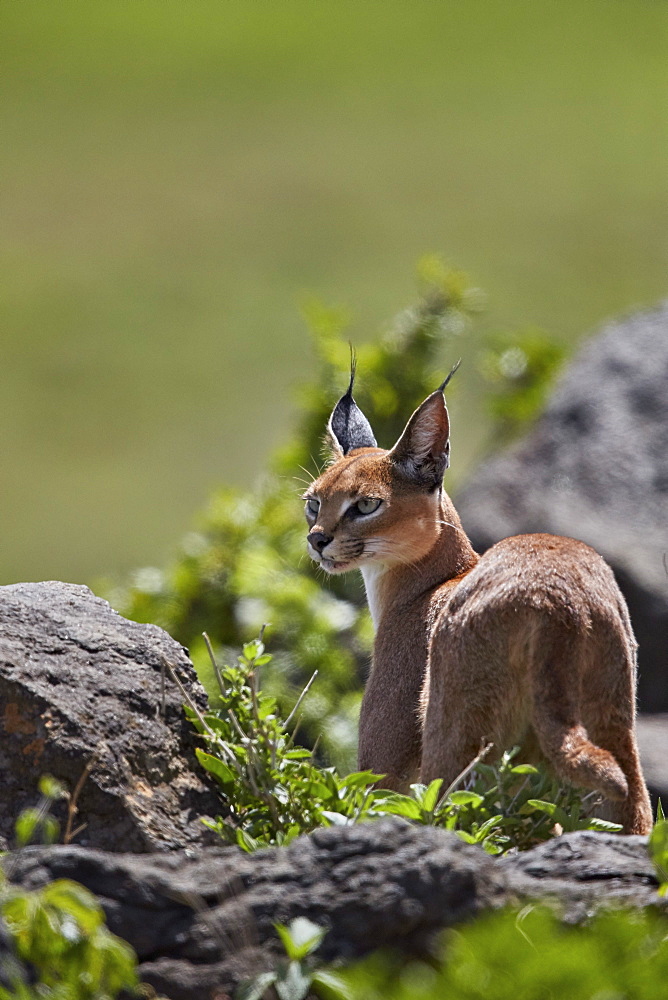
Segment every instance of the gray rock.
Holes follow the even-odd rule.
[[[158,627],[126,621],[85,587],[51,581],[0,587],[0,767],[1,778],[0,840],[11,845],[14,821],[24,807],[36,804],[38,778],[48,772],[73,790],[90,760],[94,763],[79,795],[76,825],[87,824],[75,840],[80,844],[115,851],[156,851],[201,844],[213,838],[198,818],[221,811],[220,800],[205,782],[194,755],[195,735],[182,710],[182,697],[172,680],[166,679],[163,718],[161,714],[161,669],[164,657],[169,660],[194,699],[205,705],[204,694],[183,648]],[[64,824],[66,807],[60,805],[60,817]]]
[[[661,798],[664,811],[668,814],[668,714],[656,714],[658,715],[640,716],[637,721],[637,735],[644,775],[651,795],[655,800]]]
[[[588,916],[603,902],[634,906],[646,906],[656,902],[657,878],[647,853],[647,836],[621,836],[584,831],[553,838],[529,851],[507,856],[503,860],[506,876],[519,897],[532,899],[550,897],[560,902],[566,920],[581,920]]]
[[[569,919],[578,919],[605,901],[641,906],[657,901],[655,876],[646,851],[646,838],[584,833],[570,834],[518,856],[494,859],[449,832],[414,826],[397,818],[372,823],[317,831],[285,848],[266,850],[249,857],[235,848],[204,848],[194,857],[185,852],[146,856],[114,855],[72,847],[30,848],[5,859],[4,866],[13,881],[32,888],[55,878],[74,878],[99,895],[112,929],[131,943],[139,955],[141,978],[173,1000],[209,1000],[231,994],[239,982],[271,967],[281,951],[273,924],[304,915],[329,930],[318,952],[324,960],[354,958],[380,946],[400,949],[408,955],[423,955],[435,932],[495,906],[537,898],[557,898]]]
[[[505,536],[531,532],[548,532],[578,538],[595,547],[611,564],[627,600],[639,645],[639,702],[644,712],[668,712],[668,302],[614,323],[586,342],[560,379],[543,415],[523,441],[483,464],[456,498],[458,510],[474,545],[480,552]]]

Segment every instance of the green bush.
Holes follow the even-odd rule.
[[[274,969],[240,985],[234,1000],[262,1000],[271,985],[281,1000],[406,1000],[589,1000],[657,1000],[664,995],[668,961],[668,925],[665,914],[657,910],[603,910],[585,925],[565,925],[554,908],[530,904],[521,909],[507,908],[485,914],[471,923],[443,932],[428,961],[407,960],[398,952],[377,952],[347,967],[323,967],[315,953],[325,935],[323,929],[300,917],[287,926],[276,925],[287,956]]]
[[[129,618],[161,625],[188,648],[204,685],[213,694],[217,689],[200,633],[208,630],[215,648],[229,657],[266,622],[272,623],[273,666],[264,678],[264,686],[285,708],[317,668],[319,672],[317,687],[304,709],[301,738],[311,746],[320,736],[326,756],[348,771],[354,765],[357,719],[362,683],[371,650],[372,631],[357,573],[329,579],[325,589],[306,555],[299,494],[319,468],[324,430],[333,405],[348,383],[349,347],[343,334],[345,319],[340,313],[312,304],[306,311],[318,364],[316,379],[299,392],[299,415],[291,441],[276,455],[264,480],[250,494],[224,489],[215,496],[196,530],[186,535],[175,563],[164,573],[153,569],[139,570],[128,590],[111,598]],[[378,441],[389,446],[399,437],[409,413],[437,386],[462,351],[457,337],[468,330],[481,304],[481,294],[464,274],[429,256],[420,265],[421,296],[416,306],[401,313],[384,336],[359,346],[357,399],[372,419]],[[492,386],[491,401],[504,398],[506,415],[515,412],[513,427],[532,413],[554,369],[552,348],[548,341],[529,350],[526,336],[518,347],[529,358],[518,379],[519,367],[492,363],[499,344],[491,340],[482,356],[483,373]],[[553,360],[540,363],[543,354]]]
[[[504,753],[496,764],[484,763],[486,747],[450,787],[444,788],[441,780],[411,786],[411,795],[402,795],[373,787],[379,776],[367,771],[340,776],[333,767],[319,768],[311,751],[295,745],[295,731],[302,711],[308,700],[308,688],[285,722],[281,719],[275,699],[262,692],[259,675],[272,661],[260,639],[246,645],[235,666],[219,668],[212,654],[212,665],[219,687],[218,707],[202,715],[191,702],[188,712],[207,747],[196,751],[201,764],[214,776],[220,789],[223,814],[208,824],[225,839],[251,851],[263,846],[287,844],[295,837],[321,826],[345,825],[395,814],[416,823],[453,830],[465,841],[478,844],[495,855],[511,848],[525,849],[553,835],[556,823],[566,832],[577,829],[620,830],[619,826],[589,817],[580,794],[572,788],[560,788],[552,778],[532,765],[516,763],[517,749]],[[298,719],[291,734],[288,727],[293,717]],[[467,778],[469,788],[457,787]]]
[[[12,984],[8,989],[0,985],[0,1000],[113,1000],[121,990],[132,990],[139,985],[136,973],[136,957],[131,947],[107,930],[102,909],[96,898],[82,886],[74,882],[60,879],[50,883],[40,890],[28,892],[5,883],[0,883],[0,913],[14,945],[16,960],[7,959],[2,971]],[[31,968],[36,979],[35,985],[28,985],[25,976],[26,967]]]
[[[14,955],[1,957],[4,986],[0,982],[0,1000],[113,1000],[122,991],[134,991],[138,984],[135,955],[132,948],[106,928],[103,910],[94,895],[73,880],[58,879],[35,891],[27,891],[8,882],[0,870],[0,917],[7,931]],[[53,843],[58,839],[59,825],[51,813],[53,802],[69,795],[62,786],[48,774],[39,780],[40,799],[36,807],[25,809],[15,822],[15,840],[19,850],[32,842]]]
[[[336,992],[331,986],[317,995],[333,1000],[524,1000],[655,1000],[664,995],[668,974],[668,925],[664,915],[654,911],[609,911],[600,913],[588,925],[574,927],[565,924],[548,908],[530,906],[518,911],[506,910],[482,916],[473,923],[445,933],[439,964],[412,963],[405,965],[389,956],[375,956],[339,973],[341,984]]]
[[[496,445],[506,443],[516,436],[529,422],[539,415],[546,401],[547,389],[564,361],[565,349],[540,330],[529,330],[518,333],[493,335],[489,338],[479,360],[479,366],[489,391],[487,406],[493,420],[493,438]]]

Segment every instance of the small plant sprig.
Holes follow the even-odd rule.
[[[400,815],[412,822],[451,829],[467,842],[481,845],[488,853],[499,854],[512,848],[525,849],[553,835],[559,827],[564,833],[575,829],[620,830],[619,826],[586,816],[589,795],[584,797],[575,789],[560,787],[552,778],[533,765],[517,763],[518,747],[506,753],[494,765],[483,762],[492,745],[486,747],[445,791],[439,778],[428,785],[413,784],[409,796],[374,787],[381,776],[365,770],[340,777],[333,768],[321,768],[314,760],[313,751],[294,745],[299,720],[290,734],[289,727],[316,676],[311,677],[286,721],[280,718],[275,700],[262,693],[259,682],[259,670],[271,661],[261,636],[244,647],[236,667],[220,667],[208,643],[220,691],[219,706],[202,715],[193,705],[186,711],[207,745],[196,752],[202,766],[216,778],[227,812],[206,823],[224,838],[250,852],[264,846],[287,844],[297,836],[322,826],[345,825],[389,815]],[[468,789],[459,787],[468,779]]]
[[[261,1000],[271,986],[280,1000],[308,1000],[313,988],[324,987],[327,996],[342,1000],[348,995],[345,984],[337,972],[317,967],[315,953],[326,934],[326,930],[303,916],[291,921],[289,925],[276,924],[275,928],[281,940],[286,958],[278,962],[276,969],[259,975],[251,981],[241,984],[235,993],[235,1000]]]
[[[58,839],[60,831],[60,825],[57,820],[52,814],[51,809],[54,803],[60,799],[68,797],[68,793],[62,784],[50,775],[46,774],[39,779],[38,787],[40,795],[39,804],[22,810],[15,822],[14,829],[17,848],[22,848],[35,841],[40,841],[45,844],[55,843]]]
[[[665,817],[661,800],[659,798],[657,806],[656,821],[649,838],[648,849],[656,870],[660,883],[658,892],[660,896],[668,896],[668,821]]]
[[[191,708],[187,713],[207,744],[207,750],[197,749],[198,760],[218,781],[227,809],[227,815],[206,823],[228,840],[249,851],[265,846],[287,844],[296,836],[322,826],[353,821],[369,813],[370,803],[377,794],[369,789],[379,776],[369,772],[359,772],[340,778],[332,768],[320,768],[314,763],[312,751],[294,744],[299,719],[291,734],[288,729],[315,677],[310,678],[286,722],[279,717],[275,700],[262,693],[259,684],[259,670],[272,659],[265,651],[262,633],[256,641],[245,644],[237,666],[220,668],[211,653],[220,689],[222,707],[201,716]]]
[[[15,823],[15,835],[16,845],[19,849],[37,841],[46,844],[56,843],[60,834],[60,824],[52,812],[53,805],[59,800],[65,800],[67,804],[67,817],[62,839],[64,844],[68,844],[85,829],[86,823],[75,825],[78,808],[78,799],[87,778],[95,763],[96,754],[85,766],[72,792],[67,789],[62,783],[49,774],[42,775],[38,784],[40,798],[36,806],[29,807],[21,811]]]

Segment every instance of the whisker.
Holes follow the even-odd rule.
[[[319,477],[322,473],[325,462],[324,458],[320,463],[317,459],[315,459],[311,453],[310,458],[317,471]]]
[[[439,524],[450,527],[457,531],[462,532],[460,533],[465,534],[464,530],[459,526],[445,520],[435,519],[434,523]]]
[[[314,482],[316,478],[309,470],[300,464],[298,466],[309,478],[309,482]]]

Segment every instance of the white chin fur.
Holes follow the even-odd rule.
[[[348,571],[353,568],[354,568],[350,562],[343,562],[334,565],[328,560],[323,560],[320,565],[329,575],[337,575]]]
[[[336,560],[320,555],[307,541],[307,550],[309,557],[321,567],[324,571],[330,575],[335,575],[340,574],[354,568],[353,561]]]

